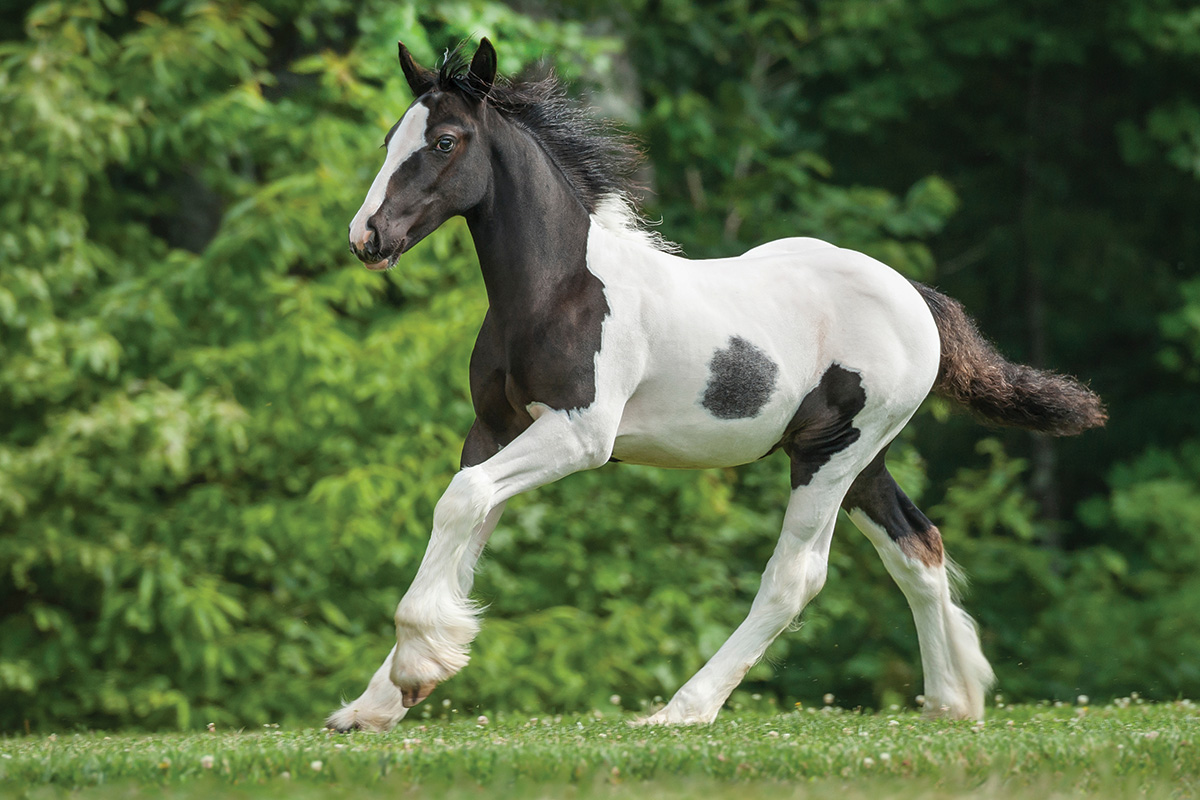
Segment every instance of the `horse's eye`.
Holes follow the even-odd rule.
[[[434,147],[437,151],[445,153],[449,152],[454,149],[456,142],[454,138],[450,136],[441,136],[434,142]]]

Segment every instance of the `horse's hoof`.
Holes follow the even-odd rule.
[[[390,731],[404,714],[390,714],[378,711],[373,712],[352,704],[348,704],[330,714],[325,723],[325,728],[333,732],[346,733],[357,731],[380,733]]]
[[[414,688],[401,688],[402,702],[405,708],[412,708],[429,696],[437,685],[437,682],[430,682]]]
[[[670,712],[666,707],[647,717],[639,717],[629,722],[631,726],[662,726],[705,725],[712,724],[716,717],[715,713],[710,716],[691,714],[684,715]]]

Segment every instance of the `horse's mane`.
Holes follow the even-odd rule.
[[[552,72],[540,80],[515,82],[499,76],[491,86],[485,86],[470,74],[462,44],[447,53],[436,76],[435,89],[442,91],[453,91],[489,104],[509,120],[523,127],[539,142],[571,184],[588,213],[597,217],[608,228],[659,249],[674,251],[677,247],[645,227],[648,223],[639,216],[635,199],[643,188],[634,177],[644,156],[636,139],[610,122],[591,116],[584,107],[570,99],[562,82]]]

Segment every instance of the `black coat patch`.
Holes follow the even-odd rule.
[[[715,417],[728,420],[750,418],[757,416],[774,391],[779,370],[778,365],[769,358],[765,352],[740,337],[731,337],[726,348],[716,350],[709,364],[710,376],[701,403]]]
[[[507,445],[534,422],[527,409],[531,402],[566,411],[588,408],[596,399],[595,361],[602,344],[603,322],[611,314],[603,282],[587,268],[588,215],[556,168],[527,135],[509,125],[498,125],[490,131],[492,151],[498,153],[491,192],[480,205],[464,214],[477,249],[490,306],[471,358],[471,392],[478,420],[501,446]],[[555,224],[547,230],[544,221],[555,214]],[[530,195],[530,186],[537,187],[536,197]]]
[[[859,440],[861,431],[853,426],[853,419],[865,407],[866,397],[859,374],[835,364],[827,369],[817,386],[804,398],[775,449],[782,447],[792,461],[791,484],[793,489],[810,483],[818,470],[837,453]]]
[[[858,509],[883,528],[904,554],[931,567],[937,567],[943,563],[944,555],[941,535],[937,528],[911,501],[895,482],[885,466],[886,447],[855,480],[842,502],[842,507],[848,511]]]

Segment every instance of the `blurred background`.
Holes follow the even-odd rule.
[[[454,219],[384,275],[367,273],[347,251],[346,228],[382,161],[380,141],[411,100],[395,59],[397,38],[430,67],[459,40],[490,36],[509,77],[557,71],[581,100],[640,136],[646,150],[644,211],[692,257],[731,255],[778,236],[811,235],[864,251],[960,299],[1009,356],[1086,379],[1110,404],[1110,426],[1067,441],[989,429],[930,401],[890,456],[898,480],[941,527],[948,551],[972,578],[964,594],[1007,701],[1200,694],[1200,9],[1190,0],[1049,3],[1038,0],[779,0],[556,2],[356,0],[44,0],[0,12],[0,731],[319,723],[342,697],[355,697],[390,647],[393,610],[422,556],[436,499],[453,474],[471,417],[465,365],[487,302],[465,225]],[[513,500],[479,570],[476,596],[490,607],[469,668],[440,688],[424,711],[549,712],[629,707],[671,696],[744,616],[776,539],[789,485],[779,456],[738,470],[687,472],[609,465]],[[922,690],[916,634],[906,604],[864,538],[842,519],[826,588],[735,695],[789,707],[833,693],[841,706],[911,705]]]

